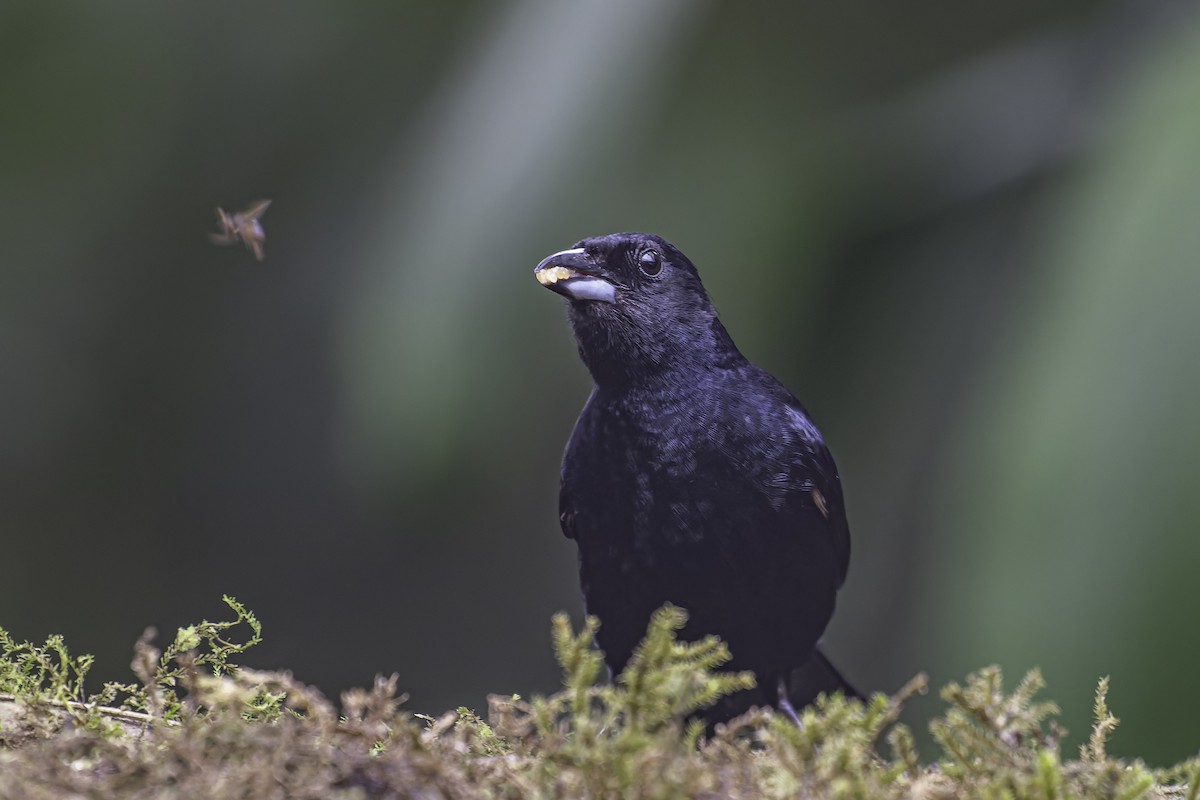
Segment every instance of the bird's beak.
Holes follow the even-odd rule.
[[[541,261],[535,269],[535,278],[545,287],[574,301],[596,301],[610,303],[616,303],[616,287],[613,283],[601,276],[596,266],[587,259],[585,248],[574,248],[555,253]]]

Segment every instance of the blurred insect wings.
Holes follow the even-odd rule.
[[[210,234],[210,239],[215,243],[225,245],[235,244],[240,240],[254,255],[257,260],[263,260],[265,235],[260,219],[271,204],[271,200],[258,200],[239,212],[229,213],[218,207],[216,211],[220,232]]]

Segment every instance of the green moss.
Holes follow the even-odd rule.
[[[565,688],[547,697],[491,696],[487,721],[465,707],[435,718],[405,711],[394,676],[343,696],[340,708],[287,674],[237,668],[230,660],[260,639],[260,625],[245,607],[226,597],[235,619],[181,628],[162,654],[154,649],[149,632],[136,646],[133,667],[138,683],[105,685],[98,694],[84,694],[90,656],[71,656],[59,636],[39,645],[16,642],[0,631],[0,798],[232,798],[289,797],[571,798],[588,797],[1086,798],[1197,797],[1200,759],[1155,773],[1140,762],[1109,758],[1105,742],[1118,722],[1107,707],[1107,679],[1097,689],[1093,731],[1076,760],[1063,757],[1053,703],[1037,701],[1042,679],[1034,672],[1006,692],[999,669],[987,668],[941,691],[947,710],[931,724],[940,753],[923,765],[910,730],[897,720],[906,698],[925,688],[919,677],[894,696],[876,695],[866,702],[830,697],[803,711],[801,728],[767,711],[753,711],[707,736],[688,714],[752,683],[751,675],[719,672],[729,653],[720,641],[678,642],[685,612],[668,606],[656,613],[637,653],[615,683],[601,683],[603,661],[592,643],[597,623],[590,619],[576,632],[564,616],[555,616],[552,634]],[[230,635],[239,625],[249,633],[242,641]]]

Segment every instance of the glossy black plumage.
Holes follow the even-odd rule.
[[[743,357],[718,319],[693,265],[679,250],[655,235],[623,233],[584,240],[537,265],[538,281],[568,298],[568,313],[581,356],[596,384],[569,439],[562,465],[560,516],[563,532],[578,544],[581,582],[588,612],[600,618],[599,644],[614,673],[624,667],[655,609],[669,601],[689,611],[686,639],[717,633],[732,649],[731,668],[754,670],[760,689],[709,711],[709,722],[725,719],[752,703],[809,703],[820,691],[853,691],[815,648],[830,618],[848,567],[850,545],[841,487],[834,459],[801,404],[775,378]]]

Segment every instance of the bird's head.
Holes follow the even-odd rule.
[[[720,322],[701,283],[696,268],[684,254],[661,237],[644,233],[619,233],[585,239],[540,261],[534,272],[541,285],[567,298],[569,315],[582,358],[598,384],[627,383],[651,378],[675,369],[702,368],[740,357]]]

